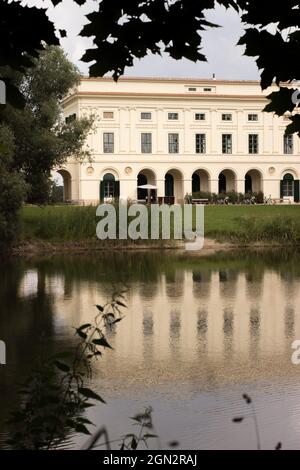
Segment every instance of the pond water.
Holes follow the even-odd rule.
[[[8,364],[0,366],[0,411],[1,431],[5,431],[4,422],[9,412],[18,402],[18,384],[26,377],[37,357],[74,345],[74,327],[89,321],[95,313],[94,304],[108,301],[113,289],[125,282],[128,288],[126,317],[108,338],[115,350],[106,352],[94,371],[93,387],[108,403],[91,408],[88,414],[98,427],[106,426],[112,440],[133,430],[129,417],[141,411],[147,406],[152,406],[155,429],[160,438],[151,442],[152,448],[168,448],[169,441],[179,441],[179,448],[194,449],[255,449],[256,437],[251,407],[241,397],[245,392],[253,398],[263,448],[273,449],[280,440],[285,448],[300,449],[300,367],[292,364],[292,342],[300,337],[300,254],[284,252],[237,252],[205,257],[154,251],[150,252],[97,254],[92,256],[66,256],[8,260],[2,262],[0,290],[0,339],[6,342]],[[75,435],[73,446],[79,449],[86,439]],[[239,424],[231,422],[237,415],[246,418]]]

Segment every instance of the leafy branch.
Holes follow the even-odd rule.
[[[114,292],[110,301],[103,305],[96,305],[97,313],[92,323],[86,323],[75,329],[75,334],[79,340],[74,352],[66,352],[58,354],[45,361],[40,360],[32,374],[23,385],[20,391],[22,402],[20,408],[12,414],[9,423],[13,429],[7,442],[8,446],[13,449],[48,450],[68,445],[71,434],[76,433],[90,435],[89,427],[94,424],[83,416],[88,407],[94,406],[95,401],[106,403],[102,397],[87,386],[87,382],[92,376],[94,362],[100,358],[106,349],[113,349],[106,338],[105,331],[114,329],[116,324],[124,318],[123,311],[126,307],[125,298],[125,291],[120,292]]]

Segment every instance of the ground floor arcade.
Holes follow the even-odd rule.
[[[197,195],[206,193],[221,194],[233,192],[246,194],[263,192],[267,198],[282,199],[291,202],[299,202],[299,188],[300,170],[294,166],[286,166],[276,167],[269,164],[265,167],[243,166],[239,168],[230,166],[217,168],[203,167],[194,167],[186,165],[169,167],[161,165],[153,166],[124,164],[119,166],[115,165],[93,164],[82,164],[74,163],[58,170],[63,178],[64,186],[64,200],[76,203],[95,204],[101,201],[121,198],[126,200],[135,201],[145,200],[149,196],[157,198],[173,198],[176,203],[183,203],[186,194],[193,194]]]

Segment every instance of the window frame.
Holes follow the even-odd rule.
[[[222,154],[227,155],[229,155],[233,153],[233,138],[232,134],[224,133],[222,135]],[[225,137],[230,137],[230,139],[228,139],[230,142],[230,148],[228,145],[229,142],[227,140],[225,143]]]
[[[195,153],[198,154],[206,154],[206,134],[204,133],[196,133],[195,136]],[[201,138],[203,139],[201,142]]]
[[[233,117],[232,113],[222,113],[221,120],[224,122],[231,122],[233,121]],[[230,118],[229,119],[225,118],[226,116]]]
[[[257,122],[259,121],[259,117],[257,113],[248,113],[248,118],[247,116],[248,122]],[[256,117],[256,119],[250,119],[250,117]]]
[[[106,154],[111,154],[115,153],[115,141],[114,132],[103,132],[103,153]],[[106,137],[110,137],[108,136],[112,136],[112,140],[105,141]]]
[[[248,134],[248,154],[251,155],[255,155],[259,154],[259,134],[254,134],[250,133],[252,134]],[[256,142],[254,142],[254,138],[256,138]]]
[[[168,153],[171,154],[178,154],[179,152],[179,133],[168,133]],[[175,141],[171,142],[171,137],[174,138],[175,136]],[[172,147],[173,146],[174,146],[176,147]],[[173,148],[173,150],[171,149]]]
[[[294,138],[293,134],[284,135],[283,138],[283,151],[284,155],[293,155],[294,153]],[[291,139],[290,145],[289,143],[287,140],[287,139]]]
[[[103,111],[102,116],[103,120],[114,120],[114,111]],[[106,116],[106,114],[110,114],[111,115],[110,117]]]
[[[179,119],[179,113],[177,112],[168,112],[168,121],[178,121]],[[171,117],[172,116],[174,117]]]
[[[194,115],[194,120],[198,122],[199,121],[205,121],[206,119],[206,115],[205,113],[195,112]],[[203,118],[199,118],[198,120],[197,116],[203,116]]]
[[[144,111],[140,113],[140,119],[143,120],[148,120],[146,121],[152,120],[152,112],[150,112]],[[144,116],[148,115],[151,117],[146,117]]]
[[[151,154],[152,152],[152,133],[148,132],[142,132],[141,135],[141,153],[144,154]],[[146,136],[146,141],[143,141],[143,140]],[[147,139],[149,137],[150,135],[150,138],[148,142]]]
[[[294,175],[289,174],[285,174],[282,181],[282,196],[285,197],[294,197],[295,193],[295,180],[293,176]],[[287,176],[291,176],[292,177],[287,177]]]

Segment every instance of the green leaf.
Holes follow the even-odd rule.
[[[295,115],[290,117],[291,124],[288,125],[286,129],[285,133],[288,134],[298,133],[299,138],[300,136],[300,115],[298,114]]]
[[[77,417],[79,418],[76,418],[79,423],[87,424],[90,425],[94,426],[96,425],[89,420],[89,419],[81,417]]]
[[[97,400],[105,404],[107,403],[96,393],[90,389],[88,388],[82,387],[78,389],[79,393],[83,395],[84,397],[92,399]]]
[[[123,306],[121,307],[127,308],[127,306],[122,302],[117,300],[116,302],[119,306]]]
[[[91,325],[90,323],[89,323],[87,323],[82,325],[77,329],[81,331],[82,331],[92,326]]]
[[[138,445],[136,440],[135,437],[133,437],[131,443],[131,449],[136,450]]]
[[[245,419],[242,417],[237,417],[232,420],[234,423],[239,423],[243,421]]]
[[[101,337],[103,338],[96,339],[95,338],[92,342],[96,345],[102,346],[106,348],[113,349],[110,345],[105,338],[106,337]]]
[[[266,97],[271,101],[265,106],[264,111],[267,112],[274,112],[276,115],[281,116],[287,112],[291,112],[295,109],[295,105],[292,100],[292,96],[296,89],[291,89],[284,87],[280,87],[279,91],[273,92]]]
[[[76,329],[76,331],[77,335],[81,337],[82,339],[86,339],[87,338],[87,334],[80,330],[81,329]]]
[[[104,311],[104,308],[100,305],[96,305],[97,309],[102,312]]]
[[[82,434],[91,435],[91,434],[84,424],[79,423],[79,424],[76,425],[75,430],[77,432]]]

